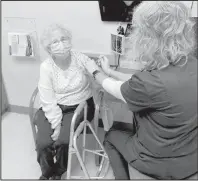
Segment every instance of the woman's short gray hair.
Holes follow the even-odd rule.
[[[57,23],[52,23],[54,24],[50,24],[48,27],[47,26],[44,30],[42,35],[41,36],[40,40],[41,44],[46,51],[49,52],[49,48],[48,48],[51,42],[51,37],[53,32],[58,30],[59,31],[64,33],[66,38],[68,38],[70,41],[72,38],[72,36],[71,31],[66,28],[62,25]]]

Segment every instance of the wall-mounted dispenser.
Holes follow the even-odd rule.
[[[120,35],[111,33],[111,48],[112,52],[117,53],[115,54],[123,55],[125,50],[125,37],[124,35]]]
[[[31,37],[31,33],[14,32],[9,32],[8,35],[8,41],[9,51],[9,55],[14,56],[30,57],[34,57],[34,53],[33,44]]]

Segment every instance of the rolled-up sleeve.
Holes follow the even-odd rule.
[[[97,94],[96,93],[100,86],[98,85],[97,84],[94,80],[93,78],[88,72],[86,68],[86,62],[91,60],[88,56],[83,53],[75,51],[74,50],[74,55],[76,56],[79,66],[82,68],[83,72],[86,76],[89,81],[90,85],[90,87],[92,87],[93,94]]]
[[[75,51],[74,50],[74,54],[76,57],[80,66],[81,66],[82,69],[83,67],[84,73],[88,73],[86,69],[86,62],[91,60],[88,56],[83,53]]]
[[[137,112],[145,109],[150,107],[150,100],[149,96],[145,87],[145,83],[143,79],[144,79],[144,73],[142,72],[135,74],[127,81],[125,82],[121,85],[121,93],[127,103],[130,110],[134,112]]]
[[[50,69],[42,64],[41,63],[40,70],[40,77],[38,85],[39,93],[40,97],[40,101],[41,105],[46,117],[51,124],[51,128],[54,129],[61,123],[62,117],[62,111],[58,105],[57,106],[57,102],[54,91],[52,87],[52,82]]]

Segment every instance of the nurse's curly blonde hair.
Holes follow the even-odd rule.
[[[71,31],[66,28],[62,25],[57,23],[53,23],[51,24],[45,28],[42,35],[41,36],[40,40],[41,44],[46,51],[49,52],[49,46],[51,42],[51,38],[54,31],[56,31],[63,32],[66,38],[70,40],[71,42],[72,36]]]
[[[145,69],[149,70],[165,68],[171,64],[175,65],[179,63],[182,67],[188,60],[188,56],[196,47],[195,33],[193,27],[195,23],[190,19],[190,10],[182,2],[172,1],[144,1],[135,9],[133,17],[133,25],[136,30],[134,32],[131,37],[131,41],[133,42],[133,52],[135,55],[136,60],[141,62],[145,65]]]

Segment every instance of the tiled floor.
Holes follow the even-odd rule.
[[[3,116],[2,125],[2,179],[38,179],[41,174],[40,168],[36,160],[36,153],[30,124],[28,115],[24,115],[13,113],[7,113]],[[94,157],[95,156],[88,154],[87,165],[88,170],[91,175],[95,173],[97,167],[95,166]],[[82,172],[76,159],[74,158],[72,162],[72,175],[81,175]],[[94,140],[92,136],[88,136],[87,140],[88,148],[94,144]],[[106,179],[114,179],[113,173],[110,167],[109,170],[105,178]],[[102,130],[100,130],[100,137],[102,137]],[[63,175],[63,179],[66,178],[66,175]]]

